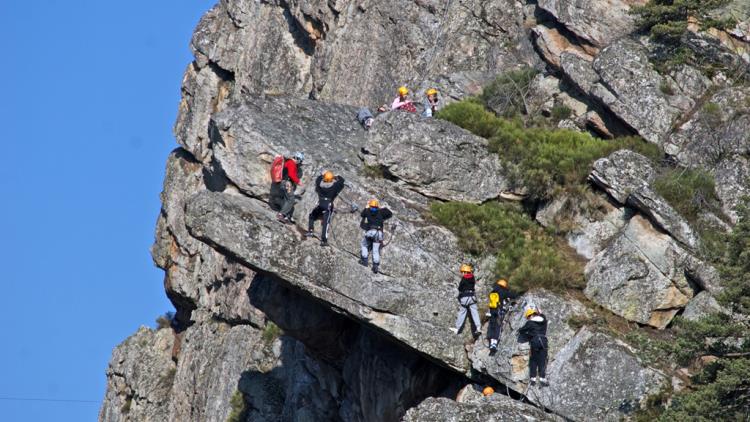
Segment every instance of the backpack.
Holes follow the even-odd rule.
[[[282,155],[277,155],[274,159],[271,165],[270,173],[271,175],[271,179],[273,183],[279,183],[283,180],[283,175],[285,159]]]
[[[491,292],[489,295],[489,305],[488,305],[490,309],[495,309],[497,308],[500,301],[499,293],[495,292]]]

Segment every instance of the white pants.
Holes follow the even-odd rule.
[[[383,234],[382,230],[371,229],[365,232],[365,236],[361,242],[361,256],[363,260],[367,260],[369,253],[369,249],[372,248],[372,252],[373,264],[380,264],[380,247],[383,240]]]

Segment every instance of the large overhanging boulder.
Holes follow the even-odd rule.
[[[303,241],[301,234],[293,228],[279,225],[273,212],[257,200],[226,194],[205,192],[194,197],[187,206],[187,225],[192,235],[214,246],[255,270],[278,277],[318,298],[353,318],[384,330],[392,337],[445,365],[461,371],[468,369],[468,362],[460,339],[450,336],[449,328],[453,319],[454,285],[450,267],[438,266],[431,260],[419,260],[413,255],[414,245],[408,240],[391,242],[384,253],[384,274],[374,276],[369,270],[357,264],[358,257],[347,250],[355,248],[356,242],[336,244],[332,247],[322,248],[316,243]],[[450,237],[436,238],[425,232],[431,241],[424,243],[424,249],[441,248],[443,253],[434,253],[434,257],[452,253]],[[445,335],[435,335],[442,331]]]

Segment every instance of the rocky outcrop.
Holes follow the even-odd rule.
[[[698,258],[696,251],[700,244],[697,236],[685,219],[676,212],[666,201],[653,191],[650,185],[655,179],[655,173],[648,159],[633,152],[622,150],[595,162],[590,178],[592,182],[606,192],[617,202],[637,212],[617,235],[612,237],[606,249],[602,250],[587,264],[585,272],[587,283],[585,292],[587,297],[626,319],[660,328],[666,327],[674,316],[685,306],[693,295],[701,290],[716,292],[721,289],[716,270]]]
[[[699,246],[699,239],[685,219],[649,186],[655,179],[655,173],[648,159],[634,152],[626,150],[622,150],[614,153],[608,157],[597,160],[589,179],[608,193],[617,201],[622,204],[631,206],[651,218],[657,226],[666,231],[685,246],[693,250]]]
[[[630,417],[668,378],[642,362],[634,349],[590,323],[591,304],[580,296],[531,290],[507,316],[498,354],[491,356],[482,339],[472,343],[466,333],[454,335],[456,265],[466,259],[454,235],[429,218],[430,203],[437,201],[487,202],[507,195],[508,182],[497,156],[487,151],[487,141],[443,121],[400,112],[379,114],[371,131],[364,131],[354,118],[358,105],[376,106],[390,99],[396,86],[407,83],[419,96],[426,86],[438,86],[445,102],[476,92],[498,73],[524,65],[539,66],[544,59],[554,70],[535,77],[529,107],[547,116],[559,105],[572,110],[560,126],[592,131],[606,137],[637,133],[658,144],[683,167],[711,168],[726,213],[734,211],[747,185],[746,91],[720,88],[688,65],[661,76],[648,61],[648,46],[627,36],[633,24],[626,8],[639,2],[545,0],[526,5],[513,1],[269,1],[222,0],[200,21],[191,44],[196,60],[186,70],[175,133],[180,147],[169,156],[152,258],[165,272],[165,289],[177,312],[171,327],[153,331],[144,328],[116,349],[108,371],[108,390],[99,420],[251,420],[255,421],[508,420],[617,420]],[[656,174],[643,156],[621,150],[596,163],[591,179],[597,187],[595,213],[575,215],[567,241],[588,259],[586,297],[628,320],[663,328],[683,306],[687,318],[714,310],[711,294],[721,289],[715,270],[695,257],[700,242],[688,223],[650,188]],[[300,225],[280,225],[268,205],[268,166],[275,155],[305,151],[305,184],[294,214]],[[388,223],[380,275],[358,264],[359,218],[347,211],[375,196],[395,213]],[[528,345],[516,342],[524,307],[534,303],[550,318],[549,388],[528,386]],[[338,202],[327,249],[302,237],[307,215],[317,202],[310,181],[327,168],[348,181]],[[566,209],[568,198],[557,198],[538,211],[536,220],[551,227]],[[484,298],[491,275],[479,270],[478,293]],[[495,396],[482,398],[475,387],[481,383],[496,386]],[[706,103],[717,103],[728,115],[714,116]],[[719,132],[720,143],[699,142]]]
[[[723,309],[709,292],[704,291],[697,294],[688,304],[685,308],[682,317],[688,320],[696,321],[709,315],[723,312]]]
[[[470,86],[441,85],[447,82],[458,82],[482,72],[485,80],[505,69],[514,67],[521,63],[533,64],[537,60],[525,35],[522,8],[516,2],[507,0],[491,3],[472,1],[456,6],[444,1],[412,2],[389,1],[373,2],[367,1],[257,2],[224,0],[204,17],[196,30],[192,43],[197,65],[202,68],[211,62],[235,76],[235,92],[284,93],[343,103],[374,105],[391,98],[399,83],[423,87],[435,82],[446,91],[462,91]]]
[[[694,293],[686,277],[682,263],[687,259],[685,251],[674,243],[669,236],[654,230],[649,222],[639,216],[632,218],[623,232],[610,245],[587,264],[585,273],[587,281],[585,292],[587,297],[626,319],[664,329],[678,311],[687,304]]]
[[[420,118],[414,114],[398,112],[385,113],[377,117],[373,127],[368,133],[355,121],[356,108],[307,100],[280,98],[250,98],[242,104],[230,107],[214,117],[217,140],[214,151],[217,162],[232,183],[245,193],[257,197],[267,197],[269,181],[266,170],[275,154],[290,154],[298,149],[307,151],[305,169],[315,176],[329,166],[349,179],[362,177],[358,174],[363,159],[365,164],[382,172],[382,176],[398,180],[403,187],[426,196],[452,200],[479,202],[498,197],[507,186],[497,156],[487,151],[487,141],[444,121]],[[466,180],[471,180],[474,188],[466,189]],[[321,144],[318,149],[310,149],[310,145]]]
[[[550,15],[556,23],[561,24],[569,31],[584,42],[597,47],[603,47],[609,45],[617,39],[632,32],[635,28],[633,16],[629,13],[631,5],[645,3],[645,1],[599,0],[585,2],[578,0],[540,0],[537,4],[540,10]]]
[[[692,104],[690,99],[678,93],[669,97],[659,88],[669,82],[654,70],[648,58],[646,48],[631,40],[624,38],[604,48],[590,64],[571,54],[564,54],[561,58],[561,66],[565,74],[580,90],[596,100],[647,140],[660,145],[665,139],[676,119],[684,112],[689,110]],[[583,68],[584,72],[577,72]]]
[[[401,422],[419,422],[423,421],[446,422],[497,422],[501,421],[514,422],[529,422],[562,420],[533,407],[521,403],[506,396],[496,394],[490,397],[483,397],[476,391],[470,400],[458,404],[454,401],[442,398],[430,398],[424,401],[420,405],[409,410],[403,418]]]
[[[716,182],[716,192],[723,205],[723,211],[736,223],[737,216],[736,209],[742,198],[750,193],[750,165],[747,160],[750,153],[750,133],[747,129],[750,125],[750,89],[730,87],[719,91],[713,95],[671,135],[664,147],[666,153],[672,156],[685,167],[704,169],[713,174]]]
[[[112,422],[139,421],[163,421],[168,419],[170,398],[172,390],[176,367],[171,359],[174,337],[170,329],[154,331],[142,326],[138,331],[114,349],[107,373],[108,384],[103,406],[100,411],[99,419]]]
[[[627,345],[606,334],[594,331],[586,327],[576,329],[576,321],[585,321],[590,311],[579,301],[542,291],[528,293],[519,300],[521,306],[515,307],[505,318],[505,324],[496,355],[490,356],[488,348],[480,341],[474,344],[471,358],[474,369],[487,375],[525,395],[527,399],[557,413],[576,420],[618,420],[633,412],[647,396],[659,390],[665,379],[663,374],[644,365]],[[528,305],[540,308],[550,322],[548,329],[549,354],[547,374],[551,387],[528,386],[528,368],[529,345],[516,341],[516,332],[525,322],[523,311]],[[593,393],[606,387],[606,394]],[[612,373],[620,374],[616,380],[610,379]]]

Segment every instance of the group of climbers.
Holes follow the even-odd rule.
[[[278,211],[277,219],[284,224],[291,224],[295,222],[292,217],[297,196],[304,194],[304,187],[301,181],[304,156],[303,152],[297,152],[289,159],[279,155],[272,161],[271,174],[272,183],[269,203],[273,210]],[[315,179],[315,189],[318,199],[318,203],[308,215],[308,228],[305,238],[314,237],[315,220],[322,220],[322,228],[320,238],[320,246],[328,246],[328,234],[334,212],[334,201],[346,185],[343,176],[336,176],[331,170],[326,170]],[[384,238],[383,229],[385,221],[391,218],[393,214],[388,208],[380,207],[379,201],[373,198],[368,202],[367,206],[360,214],[361,218],[360,227],[365,231],[361,244],[360,264],[368,267],[370,251],[372,252],[372,272],[377,274],[379,271],[381,246]]]
[[[289,159],[280,156],[275,158],[271,170],[272,181],[270,206],[277,211],[277,219],[284,224],[293,223],[294,207],[298,196],[304,195],[305,188],[301,181],[304,156],[303,152],[297,152]],[[543,387],[548,385],[546,378],[547,346],[547,319],[537,308],[531,306],[523,312],[527,323],[519,330],[518,341],[530,343],[529,373],[531,386],[539,382]],[[372,255],[372,272],[378,274],[380,265],[380,253],[384,237],[383,230],[384,222],[392,217],[392,212],[387,208],[380,207],[378,199],[371,199],[361,214],[360,226],[364,233],[360,246],[360,265],[369,266],[369,256]],[[315,179],[315,191],[318,197],[318,203],[308,215],[308,227],[306,238],[314,237],[315,220],[322,219],[320,246],[327,246],[329,230],[335,209],[333,202],[345,187],[345,179],[328,170]],[[453,332],[459,334],[469,316],[471,321],[472,335],[475,340],[481,336],[481,325],[476,294],[476,280],[472,265],[465,263],[460,266],[461,277],[458,287],[459,310]],[[491,357],[496,354],[505,316],[519,294],[510,291],[506,279],[500,279],[493,286],[488,296],[488,319],[487,337]],[[399,110],[417,113],[416,105],[408,98],[409,90],[403,86],[398,89],[398,94],[389,107],[384,105],[377,109],[381,112]],[[437,110],[439,102],[437,89],[431,88],[424,93],[422,117],[432,117]],[[361,108],[356,117],[366,130],[370,130],[375,118],[367,108]]]
[[[417,107],[413,101],[409,97],[409,89],[405,86],[400,86],[397,91],[397,95],[390,105],[386,104],[379,106],[377,112],[398,111],[404,111],[414,113],[418,112]],[[439,101],[438,90],[434,88],[430,88],[425,91],[425,96],[421,105],[422,109],[421,116],[427,118],[432,117],[437,112],[439,105]],[[370,129],[374,121],[374,117],[368,108],[364,107],[357,111],[357,120],[366,130]]]
[[[548,342],[546,337],[547,327],[547,319],[533,304],[524,311],[526,322],[518,331],[518,342],[530,344],[529,371],[530,385],[534,385],[538,382],[543,386],[549,385],[546,379],[546,370]],[[489,322],[487,332],[487,338],[489,342],[490,356],[494,356],[497,352],[498,342],[501,335],[504,318],[514,304],[519,295],[509,289],[507,280],[501,278],[493,286],[488,296]],[[475,340],[480,337],[481,322],[479,318],[478,303],[476,296],[476,279],[474,275],[474,270],[471,264],[465,263],[460,266],[461,277],[458,286],[458,298],[459,306],[455,329],[451,326],[451,331],[459,335],[469,314],[471,317],[472,335]]]

